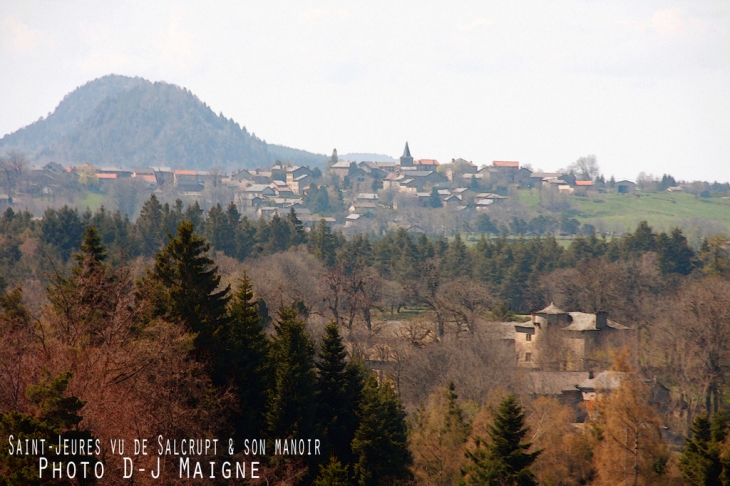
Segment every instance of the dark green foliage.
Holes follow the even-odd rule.
[[[351,443],[358,425],[358,418],[356,414],[357,406],[363,388],[363,370],[359,365],[346,363],[346,352],[336,324],[331,323],[326,327],[317,367],[318,371],[317,390],[317,420],[324,435],[324,442],[322,452],[325,457],[332,456],[340,460],[345,464],[351,464],[354,460],[351,448]]]
[[[158,286],[158,291],[149,296],[154,300],[157,314],[166,316],[176,322],[183,323],[190,332],[196,333],[196,351],[199,357],[217,352],[220,345],[217,335],[228,323],[227,305],[230,298],[230,286],[219,290],[220,278],[212,260],[206,255],[210,247],[203,238],[194,233],[191,221],[184,221],[178,228],[176,236],[156,255],[153,269],[148,272],[148,282]],[[214,376],[214,382],[220,382],[221,376]]]
[[[235,227],[236,256],[239,260],[243,260],[251,255],[255,247],[256,241],[256,229],[249,219],[244,216]]]
[[[107,247],[113,257],[126,257],[139,255],[140,247],[139,242],[135,235],[134,226],[130,221],[127,216],[123,216],[119,210],[112,212],[107,211],[103,205],[90,218],[89,224],[94,226],[98,229],[102,244]]]
[[[407,441],[406,415],[400,400],[388,381],[378,385],[377,379],[371,375],[366,380],[358,412],[360,422],[352,444],[352,449],[357,458],[355,466],[355,476],[360,486],[372,486],[391,483],[395,480],[403,480],[412,477],[409,468],[412,462],[412,458]]]
[[[690,428],[690,437],[687,438],[680,461],[680,465],[685,484],[694,486],[717,485],[725,485],[730,484],[730,462],[721,455],[722,443],[728,435],[728,415],[722,412],[714,415],[711,421],[706,415],[698,415]]]
[[[199,233],[202,228],[204,220],[204,212],[200,206],[198,201],[196,199],[193,205],[188,206],[184,214],[186,220],[192,222],[193,226],[193,231]]]
[[[0,219],[0,235],[18,235],[28,228],[34,229],[36,225],[33,219],[33,214],[26,210],[16,212],[9,206],[3,213]]]
[[[310,252],[327,266],[331,266],[335,263],[336,249],[336,244],[335,239],[327,222],[323,218],[316,227],[312,229],[309,243],[310,245]]]
[[[448,248],[443,260],[443,269],[445,274],[451,276],[467,276],[471,274],[471,264],[466,245],[462,241],[460,234],[457,233]]]
[[[317,214],[329,213],[333,211],[330,200],[329,194],[326,186],[322,185],[321,186],[312,184],[306,194],[303,201],[306,207],[312,211],[312,213]]]
[[[350,486],[351,484],[348,479],[348,469],[346,465],[344,465],[333,456],[331,456],[328,463],[324,467],[320,469],[320,473],[314,482],[314,486]]]
[[[0,415],[0,435],[6,439],[12,434],[15,438],[15,444],[19,438],[24,444],[26,439],[46,439],[45,455],[50,461],[63,462],[63,471],[69,461],[76,463],[77,470],[82,470],[81,461],[90,461],[91,457],[87,455],[65,455],[57,456],[53,446],[59,434],[61,439],[80,440],[92,439],[91,433],[78,427],[83,418],[78,414],[84,405],[77,397],[64,396],[72,375],[68,372],[58,376],[47,376],[43,382],[28,387],[27,394],[33,406],[33,411],[29,413],[13,411]],[[32,455],[10,455],[7,444],[0,451],[0,484],[6,485],[51,484],[78,484],[71,480],[52,480],[48,469],[43,479],[39,480],[38,458]],[[90,484],[90,480],[80,484]]]
[[[270,436],[276,438],[313,438],[316,430],[315,411],[316,376],[314,358],[314,346],[305,328],[305,323],[298,319],[296,310],[291,307],[285,307],[279,310],[279,317],[275,325],[275,334],[272,341],[270,357],[274,372],[274,384],[270,392],[267,419]]]
[[[496,227],[492,222],[488,214],[480,213],[476,219],[475,228],[478,233],[485,234],[496,234],[498,231]]]
[[[268,240],[265,244],[264,250],[266,254],[271,254],[285,251],[289,246],[291,235],[291,228],[287,221],[281,218],[278,214],[274,214],[269,224],[268,236]]]
[[[655,250],[656,242],[656,236],[646,221],[639,222],[639,224],[634,234],[626,236],[623,240],[626,252],[630,253],[639,254],[646,252]]]
[[[234,228],[238,221],[237,212],[234,205],[232,214],[230,206],[228,211],[224,212],[220,204],[218,204],[211,208],[204,223],[205,231],[204,233],[206,238],[215,249],[222,251],[229,256],[235,256],[236,246]],[[235,222],[231,221],[235,218]]]
[[[170,207],[167,203],[163,206],[162,213],[163,227],[161,231],[163,236],[175,234],[179,225],[185,219],[184,210],[184,205],[181,199],[176,199],[174,207]]]
[[[659,258],[659,266],[663,274],[672,273],[686,275],[690,274],[696,266],[694,250],[688,245],[686,237],[682,233],[681,228],[674,228],[669,236],[662,232],[656,239],[656,248]]]
[[[226,360],[218,365],[228,369],[231,381],[235,386],[239,410],[234,421],[236,437],[240,439],[260,436],[265,429],[265,411],[268,390],[271,386],[271,364],[269,360],[269,344],[258,311],[258,304],[254,297],[251,282],[244,270],[239,287],[233,296],[230,306],[231,322],[223,334]]]
[[[59,253],[64,261],[69,259],[74,249],[78,248],[84,230],[83,225],[77,210],[65,206],[57,211],[53,209],[46,210],[45,214],[40,226],[41,232],[41,240],[55,248]]]
[[[90,259],[96,263],[103,263],[108,257],[106,249],[102,243],[100,234],[98,230],[95,226],[89,226],[86,229],[84,238],[80,246],[81,253],[74,255],[75,260],[81,265],[85,259]]]
[[[433,187],[426,203],[427,206],[431,208],[439,208],[443,206],[443,204],[439,196],[437,187]]]
[[[292,206],[288,215],[287,216],[287,220],[291,228],[290,227],[291,238],[289,244],[291,246],[297,246],[306,243],[307,237],[303,224],[298,218],[295,210],[293,206]]]
[[[137,232],[141,241],[143,254],[150,256],[159,251],[162,246],[165,226],[163,226],[163,214],[162,207],[157,198],[153,193],[148,201],[145,202],[136,223]]]
[[[476,438],[477,446],[474,451],[467,451],[467,456],[472,462],[464,469],[464,484],[468,485],[511,486],[528,486],[537,484],[536,479],[530,468],[541,451],[527,452],[532,444],[523,442],[525,436],[529,429],[525,425],[525,414],[514,395],[509,395],[501,403],[493,425],[489,427],[491,442],[486,443],[480,438]]]

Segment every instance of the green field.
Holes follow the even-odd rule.
[[[678,193],[647,193],[637,192],[637,196],[630,196],[614,194],[598,194],[592,197],[569,196],[572,207],[567,214],[584,224],[593,224],[601,232],[621,233],[634,230],[640,221],[645,220],[657,231],[665,231],[675,227],[681,227],[695,246],[703,236],[720,232],[730,233],[730,200],[718,198],[700,198],[690,194]],[[540,207],[539,192],[535,190],[519,190],[517,194],[520,201],[540,214],[559,216]]]
[[[104,195],[99,193],[93,192],[87,192],[84,196],[80,209],[80,213],[88,207],[92,212],[99,208],[103,204]]]

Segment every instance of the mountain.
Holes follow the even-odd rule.
[[[369,162],[395,162],[398,160],[387,155],[382,154],[366,153],[348,153],[348,154],[339,155],[339,159],[351,161],[356,162],[368,161]]]
[[[215,113],[188,90],[162,82],[152,83],[144,79],[110,75],[91,81],[67,95],[51,115],[0,139],[0,152],[18,150],[27,154],[41,164],[51,160],[68,165],[91,164],[97,166],[114,166],[131,167],[164,166],[202,170],[217,168],[228,171],[240,168],[251,168],[269,165],[278,160],[311,166],[324,165],[328,157],[278,145],[269,144],[252,134],[232,120]]]

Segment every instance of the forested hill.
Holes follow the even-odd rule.
[[[110,75],[90,82],[67,95],[51,115],[0,139],[0,153],[15,149],[34,157],[39,162],[54,161],[68,165],[92,164],[98,166],[116,166],[131,167],[162,166],[206,170],[214,167],[229,171],[238,168],[251,168],[271,164],[277,160],[288,161],[296,164],[321,165],[326,161],[326,156],[266,143],[233,121],[215,113],[211,109],[188,90],[166,83],[154,83],[138,78]]]

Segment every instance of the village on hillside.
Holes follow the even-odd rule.
[[[523,235],[548,234],[564,235],[587,234],[596,231],[606,234],[621,233],[623,228],[583,226],[568,216],[572,198],[610,194],[634,196],[638,183],[627,180],[607,180],[597,170],[595,159],[585,158],[593,167],[570,166],[567,170],[551,172],[535,171],[517,161],[495,161],[480,166],[459,157],[445,164],[433,159],[415,159],[406,141],[402,156],[395,162],[340,161],[335,150],[323,173],[319,168],[279,163],[265,168],[236,170],[229,174],[219,170],[199,171],[156,166],[141,168],[99,167],[88,164],[66,167],[52,161],[41,167],[25,167],[5,184],[6,194],[0,194],[0,209],[10,206],[31,209],[39,217],[46,206],[75,205],[82,207],[89,202],[74,200],[82,191],[89,191],[114,199],[103,204],[135,218],[145,198],[154,192],[162,200],[197,200],[203,209],[233,202],[241,213],[256,218],[294,210],[307,227],[322,219],[348,233],[373,232],[377,234],[399,227],[428,234],[483,233]],[[666,174],[661,181],[648,178],[639,181],[642,190],[672,193],[688,192],[700,197],[729,194],[727,184],[680,184]],[[554,211],[555,217],[525,215],[518,202],[520,190],[537,191],[542,207]]]

